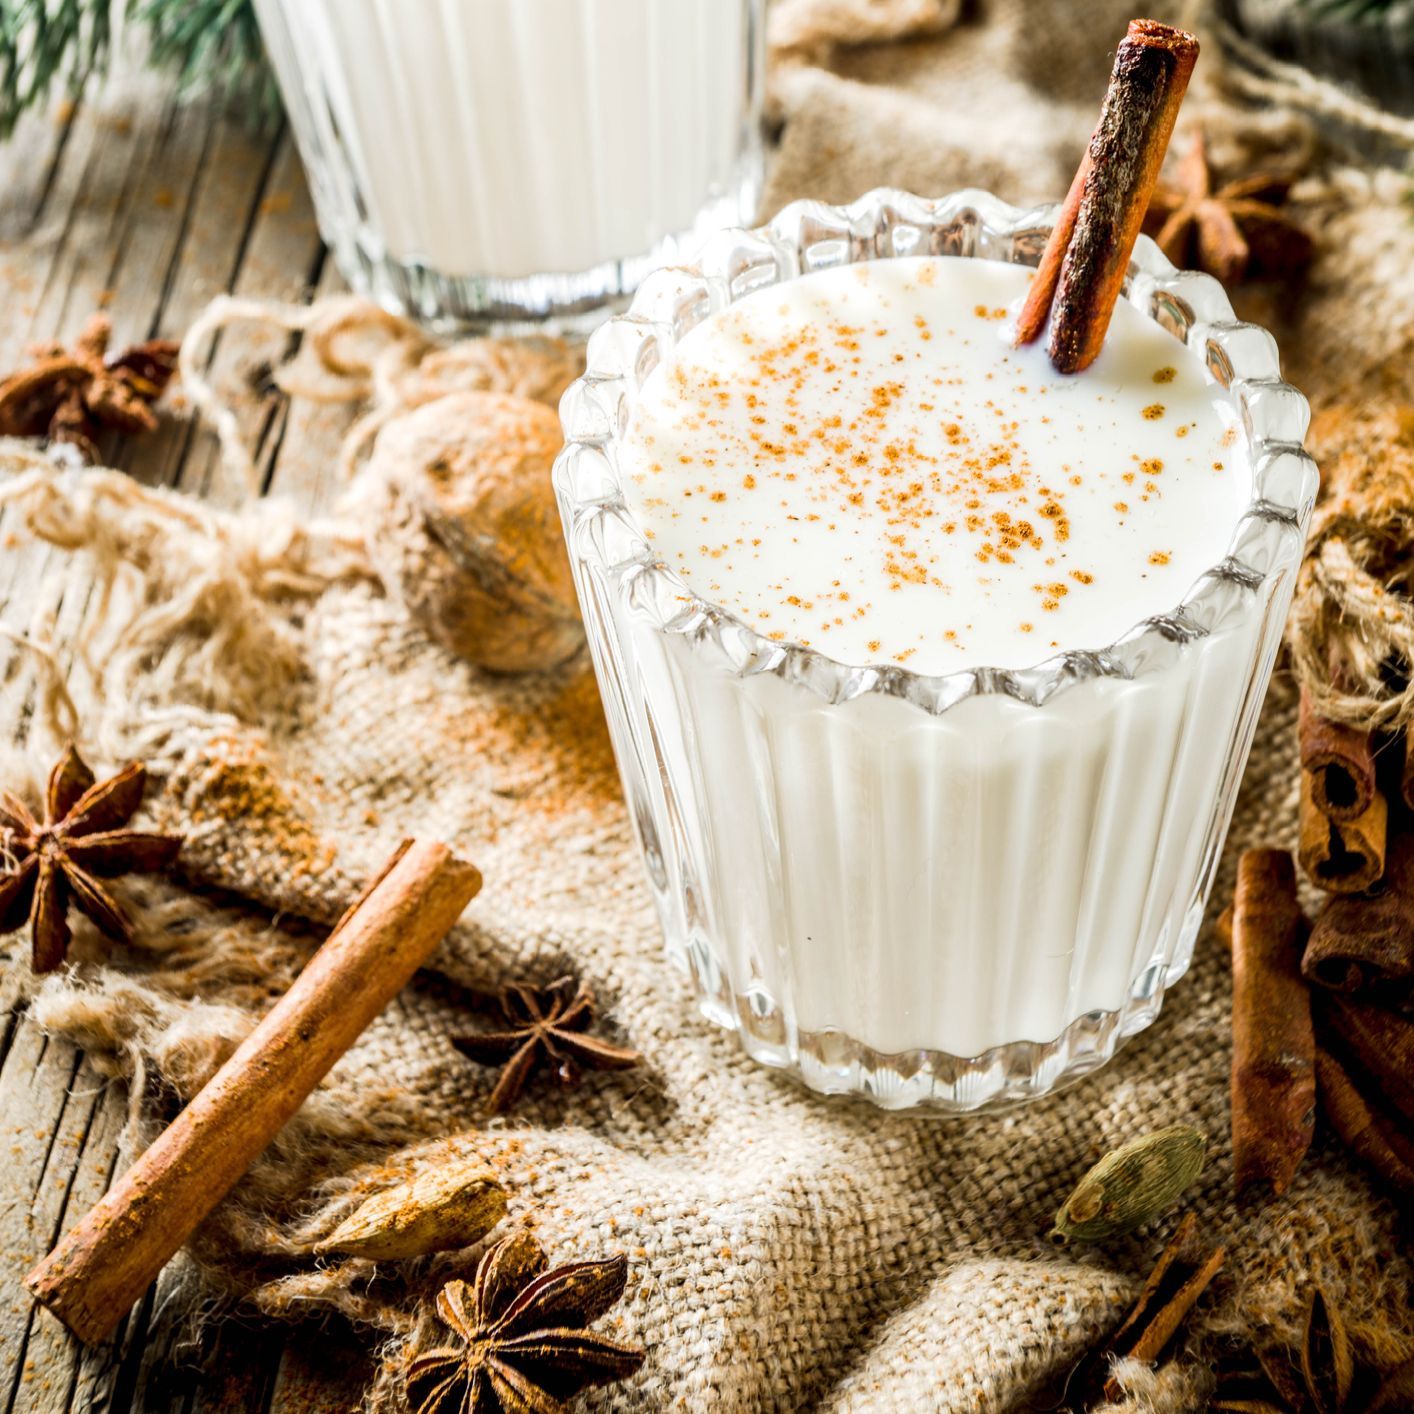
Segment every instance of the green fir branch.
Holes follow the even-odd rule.
[[[47,96],[53,84],[62,82],[75,93],[91,74],[105,66],[110,51],[112,8],[105,0],[0,0],[0,137],[7,136],[22,113]]]
[[[1399,28],[1403,28],[1409,21],[1407,0],[1296,0],[1296,9],[1316,19],[1330,19],[1354,25],[1376,26],[1397,15],[1400,21]]]
[[[177,74],[181,93],[191,95],[212,91],[250,101],[262,118],[279,112],[279,95],[266,60],[252,0],[138,0],[135,20],[150,32],[152,62]]]
[[[105,71],[111,58],[113,33],[127,0],[0,0],[0,139],[9,135],[22,115],[46,99],[57,85],[76,95],[91,76]],[[279,98],[264,55],[251,0],[132,0],[131,22],[147,34],[152,62],[175,73],[183,95],[212,91],[242,100],[254,116],[264,117],[279,111]]]

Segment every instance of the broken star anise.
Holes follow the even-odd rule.
[[[1291,178],[1275,172],[1259,172],[1215,186],[1201,130],[1176,168],[1174,183],[1156,188],[1145,219],[1144,230],[1153,236],[1166,256],[1181,269],[1202,268],[1223,282],[1236,282],[1246,275],[1279,277],[1296,274],[1310,261],[1314,245],[1309,235],[1280,208],[1292,185]]]
[[[137,762],[100,784],[71,744],[52,770],[47,787],[44,820],[39,823],[24,802],[8,790],[0,793],[0,848],[10,869],[0,875],[0,932],[10,932],[29,920],[32,939],[32,968],[37,974],[53,970],[65,959],[71,937],[66,911],[71,901],[105,934],[126,942],[130,935],[130,921],[99,878],[164,869],[175,859],[182,843],[181,837],[122,828],[139,808],[146,788],[145,768]]]
[[[497,998],[504,1029],[452,1036],[452,1044],[461,1052],[480,1064],[504,1066],[487,1106],[491,1113],[503,1113],[514,1105],[534,1070],[543,1061],[554,1063],[556,1080],[564,1087],[578,1083],[582,1068],[612,1070],[629,1069],[641,1063],[642,1054],[629,1048],[617,1046],[589,1033],[596,1015],[594,992],[568,975],[541,989],[516,981],[502,988]]]
[[[437,1313],[464,1344],[428,1350],[411,1362],[406,1379],[407,1395],[414,1414],[559,1414],[583,1388],[627,1379],[639,1369],[645,1358],[644,1350],[591,1332],[585,1329],[618,1302],[627,1280],[627,1258],[578,1263],[548,1270],[545,1254],[533,1236],[523,1230],[498,1242],[483,1255],[472,1283],[451,1280],[437,1295]]]
[[[1208,1408],[1220,1414],[1389,1414],[1414,1408],[1414,1360],[1381,1373],[1358,1363],[1342,1314],[1324,1290],[1318,1286],[1309,1299],[1301,1349],[1294,1351],[1275,1345],[1237,1350],[1231,1357],[1218,1361],[1217,1386]]]
[[[94,315],[71,349],[54,343],[33,348],[34,364],[0,381],[0,436],[47,436],[51,441],[72,444],[89,464],[100,459],[95,440],[104,426],[128,434],[154,430],[158,424],[153,408],[176,372],[180,344],[167,340],[152,340],[136,345],[112,358],[106,356],[112,328],[107,316]]]

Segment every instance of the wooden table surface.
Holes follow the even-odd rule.
[[[168,79],[132,68],[73,103],[60,99],[27,118],[0,151],[0,375],[18,366],[30,342],[72,338],[100,307],[113,318],[115,347],[153,336],[180,337],[212,297],[227,290],[255,298],[302,299],[344,288],[319,238],[297,156],[286,130],[254,131],[242,115],[211,102],[179,103]],[[354,1409],[366,1375],[365,1360],[347,1333],[231,1321],[187,1345],[166,1297],[177,1277],[170,1267],[105,1349],[85,1350],[47,1313],[33,1306],[21,1284],[24,1273],[105,1190],[120,1165],[119,1140],[127,1112],[127,1085],[104,1080],[74,1045],[44,1036],[27,1018],[11,984],[0,996],[5,1013],[0,1036],[0,1411],[313,1411]],[[210,364],[219,387],[238,392],[241,424],[258,455],[266,487],[316,509],[336,492],[332,455],[351,414],[347,408],[287,404],[264,376],[286,350],[286,336],[245,328],[222,335]],[[0,522],[0,624],[22,633],[55,626],[59,642],[72,641],[87,608],[86,585],[60,553],[14,545]],[[106,451],[111,462],[145,483],[178,488],[229,506],[240,498],[206,429],[169,415],[159,433]]]

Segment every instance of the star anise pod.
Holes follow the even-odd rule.
[[[75,446],[88,463],[99,460],[95,439],[105,425],[127,435],[156,429],[157,421],[153,408],[176,372],[180,344],[170,340],[152,340],[134,346],[112,358],[106,356],[112,328],[108,317],[95,314],[71,349],[55,343],[32,348],[35,363],[0,382],[0,435],[27,437],[40,436]]]
[[[487,1104],[491,1113],[503,1113],[515,1104],[534,1070],[544,1061],[554,1064],[556,1080],[564,1087],[578,1083],[582,1068],[610,1070],[629,1069],[641,1063],[642,1057],[638,1051],[612,1044],[588,1032],[595,1019],[595,996],[589,987],[566,975],[543,989],[516,981],[503,988],[496,998],[505,1028],[451,1037],[454,1047],[478,1063],[505,1067]]]
[[[164,869],[175,859],[182,843],[181,837],[122,828],[139,808],[145,791],[146,771],[138,762],[100,784],[71,744],[52,770],[47,787],[44,822],[38,822],[24,802],[8,790],[0,793],[0,848],[11,868],[0,876],[0,933],[15,930],[28,919],[32,937],[32,968],[37,974],[53,970],[64,960],[71,938],[66,912],[71,901],[106,935],[126,942],[131,926],[122,908],[103,885],[99,878]]]
[[[1293,184],[1291,178],[1275,172],[1259,172],[1215,186],[1201,130],[1176,168],[1174,183],[1156,188],[1146,216],[1144,230],[1153,236],[1166,256],[1178,267],[1203,269],[1223,282],[1235,282],[1247,275],[1285,276],[1297,273],[1309,262],[1314,248],[1310,236],[1280,208]]]
[[[1373,1370],[1358,1363],[1341,1313],[1324,1290],[1318,1286],[1310,1298],[1300,1351],[1290,1351],[1275,1345],[1247,1351],[1219,1364],[1217,1388],[1208,1408],[1227,1414],[1361,1414],[1414,1408],[1414,1361],[1386,1373],[1382,1380]]]
[[[413,1414],[560,1414],[574,1396],[587,1387],[627,1379],[639,1369],[646,1356],[642,1349],[589,1332],[586,1328],[618,1302],[627,1280],[627,1259],[621,1255],[602,1262],[583,1262],[548,1270],[545,1254],[533,1236],[523,1230],[492,1246],[480,1260],[473,1283],[452,1280],[439,1291],[436,1305],[441,1320],[455,1332],[463,1344],[429,1350],[412,1361],[405,1383]]]

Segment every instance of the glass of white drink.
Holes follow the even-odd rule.
[[[589,315],[634,288],[643,274],[706,232],[753,218],[762,175],[763,0],[255,0],[256,10],[312,188],[321,229],[349,282],[391,308],[440,328],[507,327],[534,320]]]
[[[670,952],[692,972],[706,1014],[738,1032],[749,1053],[824,1092],[864,1094],[882,1106],[975,1110],[1043,1094],[1101,1064],[1157,1015],[1166,989],[1186,970],[1285,617],[1316,485],[1304,398],[1282,381],[1271,336],[1235,319],[1212,278],[1178,271],[1141,240],[1100,358],[1082,374],[1057,374],[1039,345],[1017,349],[1010,330],[1053,216],[966,191],[935,202],[880,190],[845,208],[797,203],[760,231],[719,234],[692,270],[662,270],[591,340],[587,372],[561,406],[568,441],[554,476],[622,777]]]

